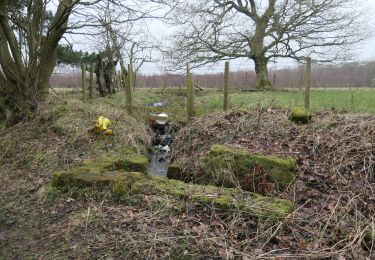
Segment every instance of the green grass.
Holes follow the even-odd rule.
[[[310,96],[311,111],[333,110],[332,109],[340,111],[345,110],[351,112],[364,112],[375,113],[375,90],[366,88],[362,89],[352,90],[347,89],[343,90],[334,89],[320,90],[312,90]],[[304,102],[303,91],[280,91],[258,92],[245,92],[233,91],[230,95],[230,109],[247,109],[259,105],[276,108],[284,108],[288,109],[297,106],[303,106]],[[151,90],[139,89],[135,91],[134,98],[137,106],[141,106],[147,103],[167,100],[166,101],[170,102],[170,107],[179,108],[180,111],[176,110],[179,116],[184,116],[185,110],[184,89],[168,89],[163,92],[159,90]],[[223,93],[218,90],[206,90],[196,94],[195,101],[195,107],[197,115],[207,114],[217,111],[221,111],[223,106]]]
[[[358,90],[342,89],[325,89],[312,90],[310,96],[310,109],[315,112],[325,110],[329,110],[346,111],[356,113],[375,113],[375,90],[367,88],[356,89]],[[186,96],[184,88],[167,89],[136,89],[133,94],[134,106],[139,119],[144,118],[147,113],[154,112],[167,112],[172,121],[186,121]],[[241,92],[237,90],[232,90],[229,97],[230,99],[229,105],[231,110],[242,109],[251,109],[259,105],[266,107],[289,109],[298,106],[304,106],[304,101],[303,92],[296,90],[289,90],[260,92]],[[207,89],[201,92],[196,92],[195,101],[195,107],[196,115],[199,116],[223,110],[223,91],[216,89]],[[124,92],[104,98],[95,98],[95,103],[99,102],[105,105],[119,107],[125,109],[125,103]],[[168,108],[146,108],[145,104],[161,101],[168,101]]]
[[[336,109],[334,110],[347,110],[351,112],[375,112],[375,91],[368,89],[362,89],[357,91],[343,90],[312,90],[310,96],[311,110],[316,111]],[[298,91],[275,91],[271,92],[233,92],[230,96],[230,105],[232,109],[246,109],[260,104],[264,106],[270,106],[276,108],[289,108],[297,106],[303,106],[304,102],[303,92]],[[209,110],[221,109],[222,105],[222,93],[212,92],[207,95],[196,98],[198,108],[201,106],[205,107]]]

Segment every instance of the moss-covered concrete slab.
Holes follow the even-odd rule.
[[[78,187],[97,186],[101,187],[105,186],[110,187],[113,193],[126,194],[164,194],[192,200],[204,204],[208,204],[223,209],[236,209],[259,217],[276,218],[284,218],[293,211],[294,205],[288,200],[274,198],[270,198],[248,192],[244,192],[236,189],[211,186],[189,184],[176,180],[172,180],[162,177],[152,176],[148,176],[141,173],[121,171],[97,171],[83,167],[64,172],[60,172],[53,175],[52,181],[52,185],[56,187]]]
[[[53,175],[51,183],[53,187],[86,187],[90,186],[103,187],[109,187],[114,193],[125,194],[164,194],[174,196],[185,199],[189,199],[205,204],[209,204],[222,209],[236,209],[261,217],[282,218],[293,212],[294,206],[290,201],[281,199],[265,197],[254,193],[242,191],[238,189],[201,185],[188,184],[184,182],[155,176],[148,176],[143,173],[131,171],[127,169],[129,160],[116,157],[107,157],[94,160],[84,161],[81,167],[74,168],[69,171],[58,172]],[[169,171],[175,174],[180,174],[180,166],[171,164]],[[134,162],[147,165],[143,158],[139,158],[141,162]]]
[[[147,173],[148,159],[147,157],[143,156],[133,156],[124,159],[124,170],[129,171],[133,171],[138,172]]]
[[[94,160],[83,160],[82,166],[86,168],[96,169],[97,171],[120,170],[139,172],[146,173],[147,171],[148,160],[146,156],[138,155],[130,155],[132,156],[120,157],[106,157]]]
[[[308,123],[311,120],[312,116],[311,112],[306,108],[304,107],[296,107],[292,109],[290,113],[289,118],[292,122],[294,122],[298,124],[304,124]]]
[[[283,158],[253,154],[243,149],[218,144],[211,147],[208,156],[201,159],[202,164],[204,171],[204,175],[197,181],[201,183],[208,183],[216,185],[222,185],[226,187],[237,187],[239,186],[245,189],[257,192],[257,185],[266,177],[272,182],[276,184],[278,188],[284,189],[292,183],[294,182],[295,176],[293,172],[296,166],[296,161],[292,158],[283,159]]]

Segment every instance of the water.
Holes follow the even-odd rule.
[[[150,154],[150,160],[149,162],[147,171],[148,175],[157,176],[164,176],[164,178],[167,174],[168,168],[168,166],[170,162],[170,156],[169,154],[167,159],[165,153],[161,153],[158,151],[156,151]]]
[[[149,162],[147,171],[148,175],[157,176],[167,176],[168,167],[171,157],[171,147],[173,142],[172,129],[172,122],[166,122],[154,121],[151,125],[152,129],[157,134],[153,142],[153,146],[149,154]]]

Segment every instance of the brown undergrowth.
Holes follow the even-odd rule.
[[[175,159],[185,162],[185,169],[200,170],[195,160],[199,154],[205,154],[212,143],[225,143],[245,148],[256,153],[298,157],[297,182],[285,192],[277,195],[296,201],[296,212],[281,222],[258,219],[238,210],[225,211],[164,195],[132,195],[114,196],[111,192],[94,188],[72,189],[67,192],[61,192],[48,186],[52,172],[81,164],[82,159],[92,159],[100,156],[121,153],[125,147],[135,147],[136,152],[143,153],[151,141],[152,135],[143,123],[124,114],[122,107],[112,104],[111,99],[99,99],[85,105],[76,98],[63,99],[55,97],[45,103],[34,118],[0,132],[0,258],[9,259],[39,258],[44,259],[74,258],[85,259],[250,259],[301,259],[305,258],[360,259],[373,258],[371,243],[361,243],[366,230],[373,227],[374,204],[372,191],[374,187],[372,142],[374,117],[364,115],[337,115],[330,113],[318,113],[312,126],[297,126],[287,121],[285,112],[259,113],[236,112],[227,115],[219,114],[199,119],[181,130],[176,140]],[[114,136],[96,136],[89,132],[99,114],[114,120]]]
[[[361,239],[368,230],[374,230],[375,199],[374,195],[375,183],[375,117],[371,115],[338,114],[331,112],[316,112],[312,123],[307,125],[296,125],[288,120],[287,111],[280,110],[262,109],[251,112],[234,112],[227,114],[222,113],[200,118],[179,132],[175,143],[173,160],[182,163],[184,172],[204,174],[198,159],[207,154],[212,144],[219,143],[247,149],[251,152],[282,157],[293,157],[297,159],[296,182],[280,195],[269,191],[268,195],[276,195],[295,201],[297,210],[291,219],[272,236],[273,250],[280,258],[335,258],[343,256],[353,259],[374,258],[372,244],[364,244]]]

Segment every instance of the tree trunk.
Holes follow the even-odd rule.
[[[72,0],[61,0],[58,5],[56,11],[47,28],[45,24],[44,15],[46,11],[44,1],[40,0],[32,1],[26,1],[28,16],[26,20],[16,24],[12,23],[8,16],[9,6],[10,0],[1,0],[0,3],[0,101],[0,121],[4,121],[8,124],[12,124],[17,122],[32,115],[36,109],[39,101],[45,100],[49,92],[49,79],[55,66],[56,60],[56,48],[60,40],[67,29],[68,19],[76,2]],[[15,33],[14,26],[18,27],[19,30],[23,30],[25,35],[18,41]],[[23,54],[20,42],[25,42],[27,51]],[[24,54],[28,54],[26,59]]]
[[[56,65],[57,56],[56,49],[60,38],[58,38],[52,43],[46,43],[46,45],[44,49],[43,55],[40,61],[38,69],[38,77],[39,75],[37,86],[39,95],[38,99],[41,100],[45,100],[49,93],[49,87],[50,89],[49,80],[50,78]],[[30,69],[33,70],[33,68]]]
[[[269,82],[268,69],[267,65],[268,61],[267,58],[263,56],[259,56],[261,57],[254,57],[253,60],[255,64],[256,80],[256,88],[259,89],[268,90],[273,89],[273,87],[270,81]]]
[[[104,76],[107,95],[115,94],[116,92],[114,82],[114,73],[117,63],[117,61],[115,61],[112,59],[111,59],[104,63]]]
[[[105,86],[104,71],[104,65],[102,61],[102,58],[100,54],[97,55],[97,60],[95,66],[95,71],[97,82],[97,86],[99,94],[102,97],[106,96]]]
[[[3,122],[7,125],[12,125],[30,116],[36,109],[38,100],[36,95],[32,91],[28,84],[23,80],[21,75],[19,82],[8,81],[0,84],[7,87],[0,90],[0,122]]]
[[[134,92],[136,86],[137,80],[136,82],[137,78],[137,72],[133,72],[133,90]]]

